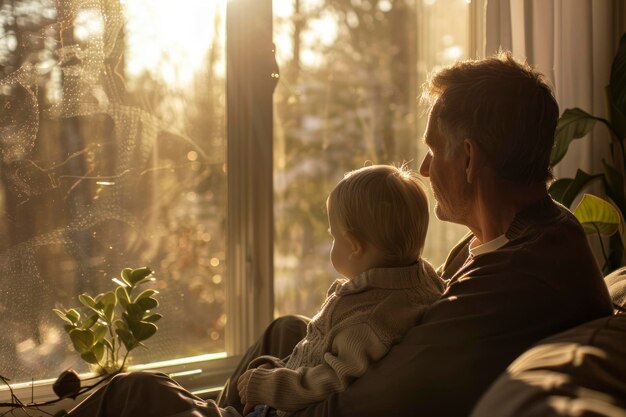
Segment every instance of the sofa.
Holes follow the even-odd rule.
[[[592,321],[538,342],[514,361],[507,369],[491,386],[476,405],[470,417],[626,417],[626,267],[613,272],[605,278],[615,309],[615,315]]]

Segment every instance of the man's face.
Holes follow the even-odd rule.
[[[420,175],[429,178],[435,201],[435,214],[441,220],[467,225],[468,216],[470,211],[471,191],[466,180],[464,155],[462,144],[456,145],[452,142],[453,138],[449,138],[440,133],[437,120],[431,110],[425,136],[423,141],[429,149],[420,167]]]

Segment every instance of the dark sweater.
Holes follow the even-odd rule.
[[[506,234],[510,242],[495,251],[472,257],[468,254],[469,236],[452,250],[443,268],[443,278],[450,280],[442,298],[429,308],[420,324],[410,330],[403,340],[344,392],[333,394],[325,401],[296,413],[297,416],[366,417],[420,416],[425,417],[466,417],[481,395],[506,367],[532,344],[545,337],[593,319],[609,315],[612,311],[608,293],[581,226],[568,210],[546,198],[517,214]]]

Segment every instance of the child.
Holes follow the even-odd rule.
[[[339,182],[327,199],[327,211],[333,244],[330,255],[333,268],[345,278],[338,279],[331,285],[321,309],[309,323],[306,336],[298,343],[286,363],[274,357],[263,356],[252,361],[248,370],[238,379],[238,388],[246,415],[256,404],[266,404],[282,416],[322,400],[332,393],[343,390],[366,371],[369,365],[383,357],[421,317],[427,307],[440,297],[444,287],[442,282],[429,263],[419,257],[424,245],[428,222],[428,199],[415,173],[403,167],[373,165],[350,172]],[[259,405],[250,416],[274,415],[275,411]]]

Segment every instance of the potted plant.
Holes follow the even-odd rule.
[[[626,132],[626,33],[621,38],[617,52],[612,63],[609,85],[605,89],[607,112],[607,119],[592,115],[578,108],[566,109],[558,120],[555,136],[555,143],[551,156],[550,166],[556,165],[565,155],[571,142],[587,135],[599,121],[609,130],[611,161],[603,160],[603,172],[590,174],[579,169],[574,178],[564,178],[556,180],[549,188],[549,192],[553,198],[568,207],[572,206],[579,195],[585,191],[593,181],[599,181],[603,184],[604,198],[586,193],[573,212],[588,233],[599,237],[604,259],[602,267],[605,273],[617,268],[624,263],[626,251],[626,229],[623,224],[626,213],[626,152],[625,148]],[[603,237],[610,237],[610,248],[606,250],[603,244]]]
[[[129,353],[139,346],[145,346],[143,342],[154,335],[158,329],[155,323],[163,317],[159,314],[152,311],[160,304],[154,297],[158,292],[153,289],[147,289],[137,295],[133,295],[139,286],[153,280],[153,271],[146,267],[136,269],[126,268],[121,271],[121,279],[115,281],[118,285],[114,290],[94,296],[82,293],[78,298],[83,306],[64,310],[54,309],[55,313],[65,322],[64,328],[71,340],[74,348],[87,363],[91,365],[95,372],[102,375],[107,375],[125,370]]]

